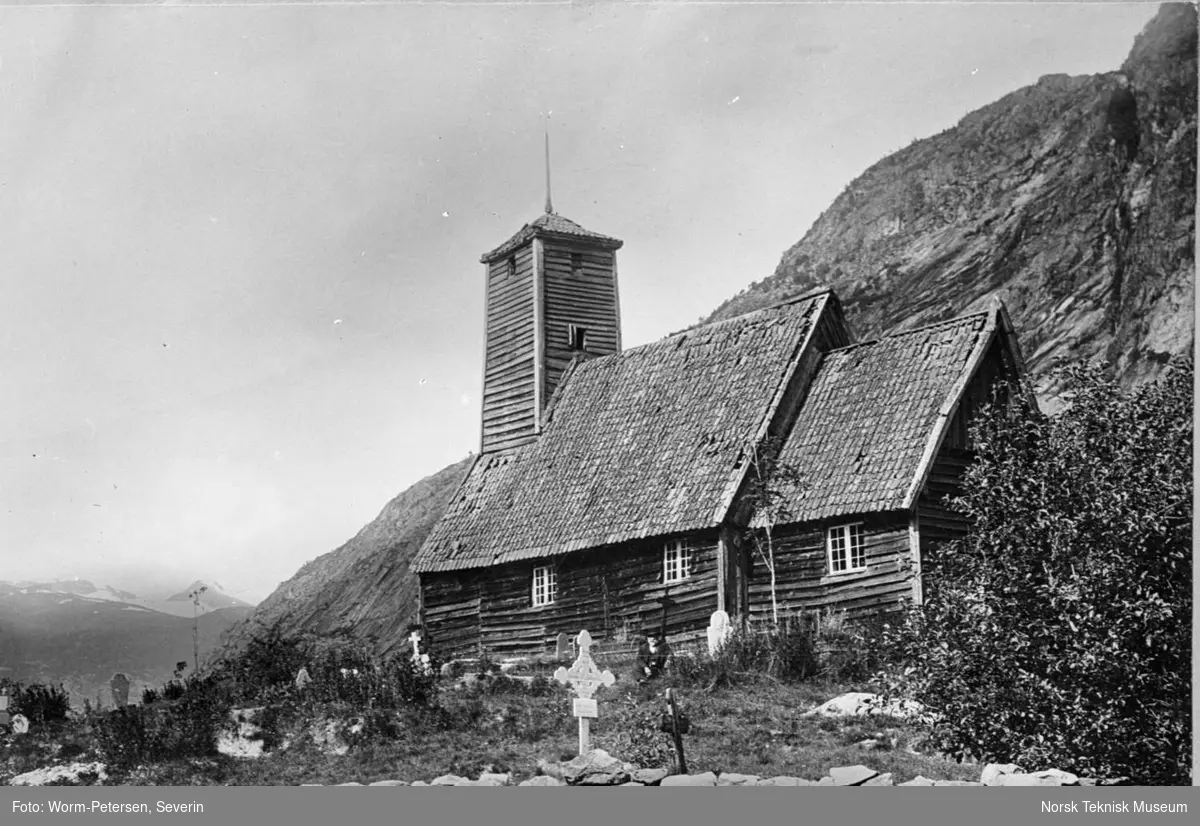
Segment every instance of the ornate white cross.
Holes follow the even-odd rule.
[[[595,693],[601,686],[610,687],[615,683],[615,676],[608,670],[601,671],[596,665],[591,656],[590,651],[592,640],[588,631],[582,630],[576,638],[580,653],[570,669],[559,667],[554,674],[554,678],[562,684],[572,686],[577,698],[573,704],[574,715],[579,718],[579,752],[581,756],[588,752],[588,737],[591,717],[598,716],[597,705],[593,698]]]

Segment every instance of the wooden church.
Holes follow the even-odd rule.
[[[836,296],[828,290],[679,333],[640,347],[622,350],[616,254],[623,242],[585,229],[553,211],[548,200],[546,212],[482,258],[486,287],[486,324],[480,454],[412,564],[420,579],[420,616],[428,643],[445,656],[538,654],[552,649],[557,635],[587,629],[599,640],[662,625],[673,642],[703,639],[711,614],[721,608],[737,621],[772,611],[771,571],[746,536],[763,518],[747,497],[757,471],[772,465],[793,470],[772,526],[776,597],[780,611],[843,608],[851,615],[895,609],[922,596],[922,560],[936,543],[964,534],[966,525],[943,502],[956,491],[970,455],[968,422],[993,391],[1027,393],[1023,364],[1008,316],[998,300],[983,312],[861,343],[853,342]]]

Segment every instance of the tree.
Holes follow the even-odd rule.
[[[960,756],[1020,764],[1027,769],[1058,767],[1093,776],[1126,776],[1150,785],[1188,783],[1191,756],[1190,649],[1192,600],[1193,364],[1175,361],[1159,382],[1123,394],[1100,367],[1077,366],[1062,371],[1068,406],[1052,419],[1021,402],[986,409],[973,430],[977,458],[965,475],[965,493],[955,504],[973,523],[969,535],[933,556],[933,588],[894,642],[906,666],[893,685],[930,708],[933,745]]]
[[[776,439],[767,439],[764,444],[750,444],[751,472],[745,489],[744,500],[751,508],[751,526],[748,532],[752,544],[767,568],[769,574],[773,626],[779,625],[773,533],[774,526],[792,519],[791,504],[808,485],[795,467],[781,459],[781,446]]]

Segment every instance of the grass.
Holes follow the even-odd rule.
[[[125,771],[109,769],[109,783],[136,785],[252,785],[366,783],[388,779],[429,781],[443,774],[476,777],[482,770],[507,771],[518,781],[537,775],[538,759],[555,761],[576,755],[578,722],[570,715],[570,693],[555,683],[541,683],[535,692],[519,681],[491,678],[462,689],[442,684],[437,708],[368,713],[342,702],[290,708],[280,723],[280,734],[291,744],[254,760],[221,756],[176,759]],[[745,675],[736,686],[705,687],[670,676],[646,685],[632,683],[630,662],[608,664],[620,676],[615,686],[599,691],[600,717],[592,722],[592,745],[630,762],[671,767],[671,741],[657,729],[666,686],[675,685],[682,710],[691,720],[691,732],[683,738],[688,772],[736,772],[767,777],[785,775],[817,780],[835,766],[863,764],[903,782],[920,774],[936,779],[978,780],[980,767],[920,753],[918,734],[908,722],[884,717],[835,719],[802,717],[805,710],[838,694],[864,687],[812,682],[792,683]],[[98,759],[86,718],[78,718],[58,729],[0,740],[0,783],[23,772],[51,764]],[[346,720],[363,715],[370,721],[363,732],[348,738],[350,749],[342,755],[331,754],[303,734],[314,718]],[[871,739],[869,750],[856,744]],[[551,665],[534,669],[550,673]]]

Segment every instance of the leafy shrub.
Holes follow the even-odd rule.
[[[968,538],[945,548],[932,560],[935,579],[924,606],[889,636],[907,665],[891,674],[891,690],[922,702],[931,712],[930,742],[944,752],[1000,762],[1015,762],[1029,769],[1053,766],[1092,776],[1127,776],[1146,784],[1188,784],[1191,759],[1191,692],[1193,368],[1188,362],[1173,364],[1161,381],[1124,394],[1097,368],[1078,367],[1065,371],[1069,405],[1057,418],[1045,418],[1025,404],[987,410],[973,431],[978,460],[967,470],[964,495],[957,505],[974,524]]]
[[[10,696],[10,713],[20,713],[29,719],[30,723],[40,728],[52,724],[61,724],[68,719],[70,712],[69,694],[62,685],[47,685],[36,683],[25,686],[21,682],[0,681],[0,687],[6,688]]]
[[[224,659],[216,664],[212,672],[231,679],[237,684],[239,701],[251,701],[264,689],[283,684],[293,684],[299,669],[308,665],[311,658],[314,641],[303,638],[288,638],[273,630],[262,636],[251,639],[236,657]]]
[[[703,652],[691,657],[675,656],[672,666],[683,684],[702,684],[709,688],[734,685],[746,679],[766,675],[778,679],[800,681],[813,676],[818,669],[811,622],[800,616],[784,616],[778,626],[767,624],[734,629],[725,644],[713,655]]]
[[[598,746],[623,759],[645,768],[673,767],[675,763],[675,753],[670,736],[659,729],[664,705],[660,702],[647,702],[628,693],[620,702],[612,704],[610,722],[594,738]]]
[[[815,643],[818,653],[820,676],[830,682],[840,684],[865,682],[894,660],[885,635],[893,623],[903,622],[903,611],[898,611],[850,620],[843,613],[826,612],[818,617]]]
[[[227,711],[233,697],[222,682],[213,678],[199,678],[194,676],[183,682],[173,681],[167,685],[178,685],[179,696],[149,705],[129,706],[98,714],[92,722],[98,749],[106,761],[115,767],[130,768],[139,764],[181,757],[203,757],[215,754],[218,735],[228,721]]]
[[[142,691],[142,699],[141,701],[143,705],[150,705],[157,702],[162,698],[158,690],[148,687]]]

